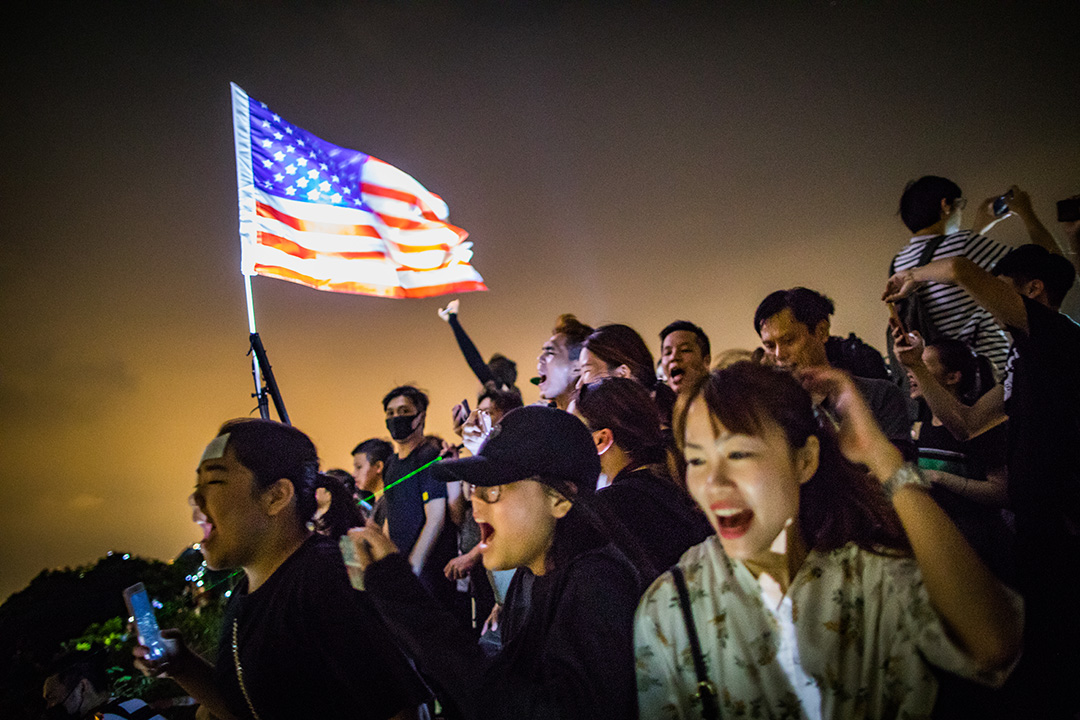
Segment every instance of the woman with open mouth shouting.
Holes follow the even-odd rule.
[[[439,462],[432,469],[437,480],[463,482],[481,532],[480,549],[487,570],[517,569],[500,619],[503,647],[491,660],[444,609],[422,590],[405,559],[379,530],[371,526],[349,531],[350,547],[363,570],[363,587],[400,645],[436,687],[436,694],[465,719],[629,719],[635,717],[635,682],[633,666],[633,616],[642,587],[640,576],[626,556],[612,543],[606,526],[590,505],[601,465],[589,430],[572,414],[554,408],[530,406],[507,413],[474,457]]]
[[[687,461],[687,487],[712,524],[715,536],[692,548],[644,594],[634,627],[641,718],[681,718],[754,716],[778,718],[873,718],[930,717],[938,686],[927,664],[991,685],[1002,683],[1019,655],[1023,619],[1019,597],[995,579],[927,491],[928,484],[884,436],[848,376],[831,368],[800,371],[797,377],[744,361],[696,380],[681,398],[675,414],[675,436]],[[831,396],[838,418],[818,418],[805,388]]]

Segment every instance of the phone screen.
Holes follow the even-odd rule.
[[[124,591],[124,596],[139,633],[139,642],[150,650],[149,657],[154,660],[164,657],[164,645],[151,601],[142,583],[138,583]]]

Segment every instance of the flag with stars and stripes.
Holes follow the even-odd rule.
[[[468,233],[448,222],[449,210],[445,202],[406,173],[367,154],[333,145],[286,121],[233,83],[232,90],[242,248],[242,273],[280,278],[322,290],[398,298],[414,298],[487,289],[480,275],[471,267],[472,243],[466,241]]]

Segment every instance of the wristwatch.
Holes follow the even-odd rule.
[[[909,485],[914,485],[925,490],[929,490],[931,486],[931,482],[922,474],[919,468],[912,463],[904,463],[887,479],[883,485],[883,489],[887,497],[891,500],[897,491],[903,487]]]

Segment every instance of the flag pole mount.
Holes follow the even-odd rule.
[[[251,284],[251,276],[244,274],[249,326],[249,337],[252,359],[252,372],[255,385],[255,392],[252,396],[257,399],[260,416],[264,419],[270,419],[269,402],[272,400],[280,421],[285,424],[291,424],[264,347],[255,325]]]

